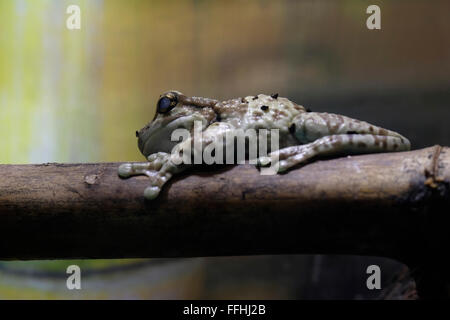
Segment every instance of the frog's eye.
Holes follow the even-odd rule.
[[[171,109],[175,107],[177,103],[177,99],[173,96],[163,96],[158,100],[157,107],[157,112],[160,113],[166,113],[170,111]]]

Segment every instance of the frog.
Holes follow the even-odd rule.
[[[147,158],[147,162],[123,163],[118,168],[118,176],[124,179],[139,175],[149,176],[149,185],[144,191],[143,197],[148,200],[156,199],[164,186],[172,177],[195,165],[186,161],[180,161],[180,150],[188,146],[198,146],[200,152],[219,139],[238,130],[276,130],[279,142],[275,148],[269,149],[269,154],[257,155],[255,163],[257,168],[272,166],[276,169],[276,174],[283,173],[321,157],[333,157],[385,152],[398,152],[410,150],[410,141],[399,133],[359,120],[342,115],[323,112],[314,112],[307,108],[277,94],[260,94],[229,99],[223,101],[211,98],[189,96],[175,90],[170,90],[160,95],[156,105],[156,112],[152,120],[136,133],[139,151]],[[202,135],[193,135],[180,142],[171,136],[178,128],[193,132],[196,122]]]

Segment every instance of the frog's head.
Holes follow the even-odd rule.
[[[170,153],[174,146],[180,141],[172,141],[171,137],[174,130],[183,128],[192,132],[195,121],[201,121],[203,130],[205,128],[216,119],[216,115],[212,107],[217,103],[217,100],[192,97],[188,97],[177,91],[169,91],[162,94],[158,100],[156,108],[156,113],[152,121],[136,133],[139,149],[146,157],[151,154],[158,152],[165,152]]]

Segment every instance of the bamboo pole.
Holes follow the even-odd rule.
[[[374,255],[395,258],[409,265],[413,270],[421,298],[450,298],[450,282],[446,276],[450,265],[446,258],[450,245],[449,218],[450,190],[450,148],[435,146],[409,152],[365,155],[317,161],[282,175],[268,176],[260,175],[255,167],[249,165],[207,168],[201,171],[188,172],[169,183],[155,201],[145,201],[143,191],[149,183],[146,177],[137,177],[122,181],[116,174],[120,163],[13,165],[0,165],[0,260],[91,258],[176,257],[268,254],[341,254]]]
[[[449,203],[450,159],[449,149],[436,146],[409,152],[365,155],[317,161],[282,175],[268,176],[260,175],[257,169],[249,165],[225,167],[186,173],[168,184],[156,200],[146,201],[143,197],[143,191],[148,184],[146,176],[122,180],[117,175],[118,163],[15,165],[0,165],[0,260],[21,259],[104,258],[215,256],[224,255],[304,253],[379,255],[413,262],[432,248],[438,250],[449,250],[449,232],[435,233],[442,227],[448,228],[447,215],[435,206]]]

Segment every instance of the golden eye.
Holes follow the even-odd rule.
[[[160,113],[166,113],[168,112],[175,107],[178,102],[176,96],[172,95],[164,95],[166,96],[162,96],[158,101],[157,106],[157,112]]]

